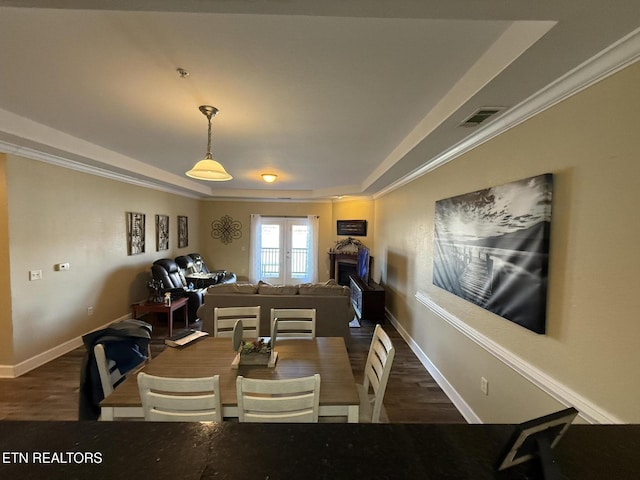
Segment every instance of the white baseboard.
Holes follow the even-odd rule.
[[[386,314],[387,319],[391,322],[399,333],[407,343],[410,348],[435,381],[462,415],[469,424],[482,423],[480,419],[466,402],[463,398],[447,380],[414,340],[392,314],[387,309]]]
[[[579,415],[582,419],[591,424],[621,424],[626,422],[603,409],[567,386],[561,383],[552,377],[476,330],[440,306],[423,293],[417,292],[415,298],[433,313],[447,322],[464,335],[546,393],[559,402],[567,407],[571,406],[579,410]]]
[[[0,365],[0,378],[16,378],[57,358],[83,345],[82,338],[84,334],[65,342],[53,348],[41,353],[15,365]],[[100,327],[91,330],[85,333],[89,333],[106,327],[115,321],[125,320],[132,317],[128,314],[113,321],[111,321]]]

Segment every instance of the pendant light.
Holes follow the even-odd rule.
[[[207,152],[205,158],[197,162],[192,169],[186,172],[186,175],[192,178],[209,181],[227,181],[233,178],[218,161],[213,160],[211,150],[211,118],[217,114],[218,110],[217,108],[210,106],[204,105],[199,107],[199,110],[208,118],[208,137]]]

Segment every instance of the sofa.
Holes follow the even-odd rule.
[[[202,324],[202,330],[213,335],[213,308],[218,307],[230,307],[261,306],[259,336],[270,336],[270,314],[271,308],[316,308],[316,336],[342,336],[348,345],[350,338],[349,323],[354,317],[354,312],[350,300],[350,292],[348,287],[339,285],[333,280],[324,283],[293,285],[272,285],[262,282],[256,284],[246,283],[224,284],[209,287],[203,298],[203,303],[197,312]]]

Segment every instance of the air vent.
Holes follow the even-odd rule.
[[[473,127],[478,126],[505,109],[505,107],[483,107],[478,110],[462,123],[459,125],[465,127]]]

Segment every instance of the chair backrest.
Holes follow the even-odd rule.
[[[274,380],[251,379],[238,376],[236,381],[239,422],[298,423],[314,423],[318,421],[320,384],[321,380],[319,373],[311,376],[294,379]]]
[[[210,271],[204,260],[199,253],[192,253],[188,256],[192,258],[192,259],[194,263],[194,266],[196,270],[196,273],[210,273]]]
[[[186,287],[187,285],[184,275],[174,260],[166,258],[154,261],[151,268],[153,279],[162,281],[165,289]]]
[[[187,276],[198,272],[195,265],[194,261],[191,257],[187,255],[175,257],[175,261],[184,276]]]
[[[392,344],[387,334],[382,328],[379,323],[375,329],[369,351],[365,366],[363,386],[364,392],[368,395],[370,386],[373,391],[373,395],[370,400],[372,408],[372,414],[371,423],[378,423],[383,403],[383,399],[395,353],[395,349]]]
[[[142,372],[137,375],[138,384],[145,420],[150,421],[209,421],[220,422],[222,418],[221,404],[219,392],[219,375],[199,378],[174,378],[153,376]]]
[[[114,360],[107,359],[104,346],[103,344],[99,343],[94,346],[94,355],[98,370],[102,388],[105,398],[113,392],[115,385],[119,383],[124,378],[124,374],[118,369]]]
[[[253,307],[214,307],[214,320],[213,335],[217,337],[231,337],[233,334],[233,329],[237,320],[242,320],[243,330],[243,339],[248,340],[259,338],[260,306]]]
[[[272,308],[270,317],[271,329],[271,336],[274,337],[274,328],[277,328],[277,338],[315,338],[316,324],[316,309],[286,309]]]

